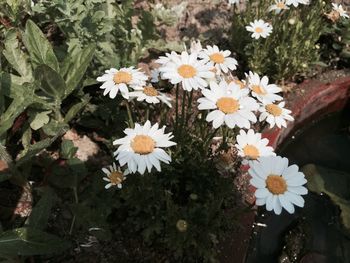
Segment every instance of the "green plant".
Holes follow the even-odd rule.
[[[311,1],[309,5],[300,5],[296,8],[292,6],[287,10],[283,10],[279,15],[272,12],[268,12],[268,8],[275,1],[257,1],[251,0],[246,2],[246,10],[234,10],[231,32],[231,46],[239,56],[239,59],[242,60],[244,69],[249,68],[259,74],[267,75],[274,80],[279,81],[292,78],[297,74],[302,74],[308,71],[313,64],[319,60],[319,51],[316,45],[326,25],[322,16],[325,10],[325,6],[321,0],[317,0]],[[262,19],[272,25],[273,29],[272,34],[265,39],[261,39],[256,40],[251,38],[249,32],[246,31],[245,26],[256,19]]]
[[[350,24],[348,19],[340,19],[333,23],[329,23],[325,31],[321,37],[319,43],[321,55],[321,61],[334,68],[346,68],[350,65]]]
[[[94,54],[94,45],[89,46],[74,54],[68,54],[62,62],[58,60],[51,45],[41,31],[34,22],[28,19],[24,31],[12,29],[6,31],[3,54],[8,64],[3,65],[0,75],[0,99],[1,103],[0,114],[0,159],[6,161],[10,170],[1,176],[1,181],[9,180],[15,185],[24,189],[28,187],[28,180],[31,175],[31,170],[35,156],[44,149],[47,148],[69,129],[69,123],[89,101],[89,96],[81,93],[82,82],[86,70]],[[53,235],[44,232],[54,201],[50,188],[37,189],[42,197],[34,208],[27,222],[20,227],[7,230],[0,234],[1,249],[0,255],[4,257],[44,254],[62,251],[70,247],[69,243]],[[14,143],[22,146],[13,148]],[[25,48],[26,52],[22,51],[22,44]]]
[[[81,0],[77,1],[73,0],[66,1],[58,0],[51,1],[41,0],[33,6],[34,16],[42,24],[49,24],[54,27],[58,27],[58,38],[63,37],[64,45],[59,50],[67,50],[68,53],[73,54],[80,51],[91,43],[96,43],[97,47],[95,56],[93,62],[89,68],[91,77],[104,68],[113,67],[120,67],[120,65],[131,65],[135,64],[141,56],[144,56],[151,41],[157,38],[153,17],[148,11],[134,9],[132,0],[121,1],[121,3],[114,3],[113,1],[91,0]],[[140,17],[136,23],[131,20],[136,14]]]

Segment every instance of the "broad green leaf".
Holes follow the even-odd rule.
[[[36,66],[43,64],[50,66],[53,70],[59,71],[59,66],[58,61],[55,55],[51,45],[38,26],[32,21],[28,20],[26,24],[25,31],[23,34],[23,41],[30,55],[30,58],[33,64]]]
[[[55,193],[52,188],[48,187],[45,187],[41,189],[43,193],[41,198],[38,202],[34,207],[29,217],[26,222],[26,225],[33,228],[40,229],[42,229],[41,230],[46,228],[51,211],[53,205],[56,200],[57,197]]]
[[[18,73],[19,74],[23,77],[23,81],[31,82],[32,78],[32,70],[31,66],[28,62],[28,57],[25,53],[21,51],[17,38],[17,34],[16,30],[12,29],[13,30],[9,30],[6,36],[5,43],[5,48],[3,52],[4,55],[7,60]]]
[[[82,99],[82,101],[72,106],[69,110],[65,116],[64,121],[67,123],[71,121],[88,103],[90,99],[90,97],[86,96]]]
[[[67,241],[60,238],[56,236],[42,231],[37,229],[27,227],[23,227],[4,232],[0,234],[0,255],[20,255],[24,256],[37,255],[41,255],[59,253],[64,251],[70,248],[71,244]]]
[[[33,130],[37,130],[41,128],[46,124],[49,123],[50,118],[48,115],[52,112],[50,111],[43,111],[45,112],[40,112],[35,114],[35,115],[30,118],[29,123],[30,121],[30,126]]]
[[[48,66],[44,65],[39,65],[35,70],[35,77],[40,83],[40,87],[39,87],[44,93],[50,97],[54,98],[57,101],[55,102],[60,104],[67,88],[65,83],[61,76],[53,69]]]
[[[0,77],[0,95],[9,97],[14,99],[19,96],[23,96],[23,94],[26,94],[26,96],[34,94],[34,90],[35,90],[34,86],[24,82],[26,81],[21,77],[5,72],[1,72]],[[29,85],[30,87],[31,90],[29,90]]]
[[[73,158],[78,149],[78,148],[74,146],[73,142],[70,140],[63,140],[61,144],[60,156],[65,159],[68,159]]]
[[[29,146],[28,148],[23,150],[19,155],[18,158],[19,158],[16,164],[17,167],[20,166],[31,159],[33,157],[45,148],[49,147],[57,138],[64,134],[67,130],[68,129],[63,128],[62,129],[58,131],[56,135],[54,137],[45,139],[34,144]]]
[[[79,182],[87,175],[87,170],[85,166],[84,162],[76,158],[72,158],[68,160],[67,159],[66,165],[62,166],[56,165],[53,170],[52,174],[49,178],[49,180],[51,184],[60,188],[73,188],[77,187]]]
[[[76,89],[79,83],[82,79],[94,55],[95,47],[95,45],[89,45],[89,46],[82,50],[78,52],[74,52],[76,53],[67,59],[69,59],[69,64],[67,61],[65,66],[66,70],[65,81],[66,81],[67,89],[65,92],[65,96],[63,97],[66,97],[72,92]]]
[[[43,126],[43,130],[45,134],[50,136],[54,136],[61,130],[69,130],[69,126],[65,123],[56,121],[57,120],[51,119],[49,123]]]
[[[12,127],[13,123],[18,116],[31,104],[33,103],[30,99],[26,99],[26,98],[22,96],[15,99],[1,116],[0,119],[0,138],[2,137],[4,133],[6,133],[7,130]]]

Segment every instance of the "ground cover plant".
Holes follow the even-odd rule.
[[[285,211],[292,214],[297,207],[303,207],[307,181],[298,166],[277,155],[262,134],[263,129],[284,128],[294,120],[286,105],[280,83],[312,70],[316,64],[335,64],[336,56],[343,58],[337,65],[347,67],[347,14],[339,5],[317,1],[230,1],[233,20],[227,45],[231,51],[209,38],[205,44],[199,41],[166,43],[158,26],[175,26],[188,4],[175,6],[156,3],[140,8],[132,1],[15,1],[7,0],[0,4],[0,40],[0,224],[0,257],[3,262],[117,262],[198,262],[218,262],[218,243],[239,227],[238,216],[258,205],[278,215]],[[249,173],[248,183],[252,188],[256,206],[242,202],[242,197],[249,189],[238,190],[236,181]],[[328,42],[321,39],[330,34],[337,40]]]

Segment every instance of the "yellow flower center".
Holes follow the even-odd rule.
[[[154,88],[150,86],[148,86],[144,88],[143,93],[147,95],[148,96],[156,96],[158,95],[158,91]]]
[[[125,83],[125,84],[129,83],[132,79],[132,75],[130,73],[122,71],[117,72],[115,75],[114,74],[113,80],[116,84]]]
[[[155,146],[155,142],[150,136],[146,135],[136,135],[132,141],[131,143],[131,147],[134,151],[136,153],[143,155],[151,153],[154,150]]]
[[[260,27],[256,27],[255,30],[256,33],[262,33],[263,31],[264,30]]]
[[[252,159],[256,159],[260,156],[259,151],[254,145],[248,145],[250,144],[246,145],[243,149],[243,151],[246,157],[248,157]]]
[[[282,113],[282,109],[278,106],[274,104],[267,104],[265,107],[266,111],[272,115],[276,117],[281,115]]]
[[[224,112],[226,114],[234,113],[234,112],[238,111],[239,107],[239,103],[238,100],[236,100],[230,97],[222,97],[224,98],[220,98],[216,103],[216,104],[220,111]]]
[[[284,9],[285,8],[285,4],[283,2],[279,2],[275,5],[280,9]]]
[[[252,90],[257,94],[262,95],[266,94],[266,92],[264,88],[259,85],[252,85]]]
[[[124,177],[122,173],[117,171],[112,172],[109,176],[109,179],[112,184],[115,185],[122,183],[122,182],[124,179]]]
[[[195,76],[197,72],[197,71],[194,67],[190,65],[184,64],[185,65],[181,65],[177,70],[179,74],[180,75],[184,78],[191,78]]]
[[[214,63],[218,63],[220,64],[224,62],[224,56],[220,53],[215,53],[211,55],[210,56],[211,61],[216,62]]]
[[[285,179],[281,176],[272,174],[268,176],[265,182],[267,187],[270,192],[276,195],[285,193],[287,189],[287,185]]]

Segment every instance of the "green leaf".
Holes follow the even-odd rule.
[[[69,110],[65,116],[64,121],[67,123],[71,121],[88,103],[90,99],[90,97],[85,95],[81,102],[78,103],[72,106]]]
[[[60,188],[73,188],[77,187],[79,182],[87,175],[87,170],[85,166],[84,162],[76,158],[72,158],[68,160],[67,159],[66,165],[62,166],[63,165],[56,165],[53,170],[52,174],[49,178],[49,182],[55,186],[59,187]]]
[[[28,125],[27,127],[24,132],[23,131],[22,138],[21,137],[22,144],[24,149],[28,147],[30,145],[32,137],[32,131],[30,127]]]
[[[43,130],[45,134],[51,136],[55,136],[61,130],[69,130],[69,126],[65,123],[59,122],[53,119],[51,119],[51,121],[47,124],[43,126]]]
[[[65,83],[61,76],[53,69],[48,66],[44,65],[39,65],[35,70],[35,77],[39,82],[40,80],[40,89],[47,95],[55,99],[57,103],[60,103],[62,99],[64,96],[66,89],[67,88]]]
[[[94,55],[95,47],[95,45],[89,45],[89,46],[82,50],[67,58],[68,62],[66,62],[65,70],[66,72],[65,79],[67,87],[67,89],[65,93],[65,97],[66,97],[72,92],[76,89],[79,83],[82,79]]]
[[[63,140],[61,144],[61,149],[60,154],[62,158],[67,159],[73,158],[78,149],[78,148],[74,146],[73,142],[70,140]]]
[[[0,234],[0,255],[7,255],[11,256],[18,255],[26,256],[35,255],[43,255],[48,254],[59,253],[64,251],[71,247],[71,243],[56,236],[42,231],[37,229],[27,227],[23,227],[7,231]]]
[[[12,101],[12,102],[5,112],[0,116],[0,137],[10,128],[12,127],[13,123],[18,116],[31,104],[32,104],[32,101],[22,96]]]
[[[63,128],[62,129],[58,131],[56,135],[54,137],[45,139],[34,144],[29,146],[29,147],[21,152],[18,157],[19,158],[16,164],[17,167],[20,166],[31,159],[33,157],[45,148],[49,147],[57,138],[64,134],[67,130],[68,129]]]
[[[33,130],[37,130],[41,128],[46,124],[49,123],[50,118],[48,115],[52,112],[50,111],[45,111],[43,112],[35,113],[35,115],[30,118],[29,123],[30,121],[30,126]]]
[[[23,77],[24,81],[30,82],[32,79],[32,70],[31,66],[28,62],[28,58],[26,54],[21,51],[17,38],[17,31],[13,29],[7,32],[5,42],[5,48],[3,52],[4,55],[7,60],[18,73],[19,74]]]
[[[45,188],[41,189],[43,193],[41,198],[35,206],[26,222],[26,225],[33,228],[40,229],[44,229],[47,225],[48,220],[51,212],[52,207],[57,197],[55,193],[52,188],[48,187],[43,187]]]
[[[53,70],[59,71],[59,66],[58,61],[55,55],[51,45],[42,32],[38,26],[32,21],[28,20],[26,24],[25,31],[23,34],[23,41],[30,55],[30,58],[33,64],[36,66],[43,64],[50,66]]]

